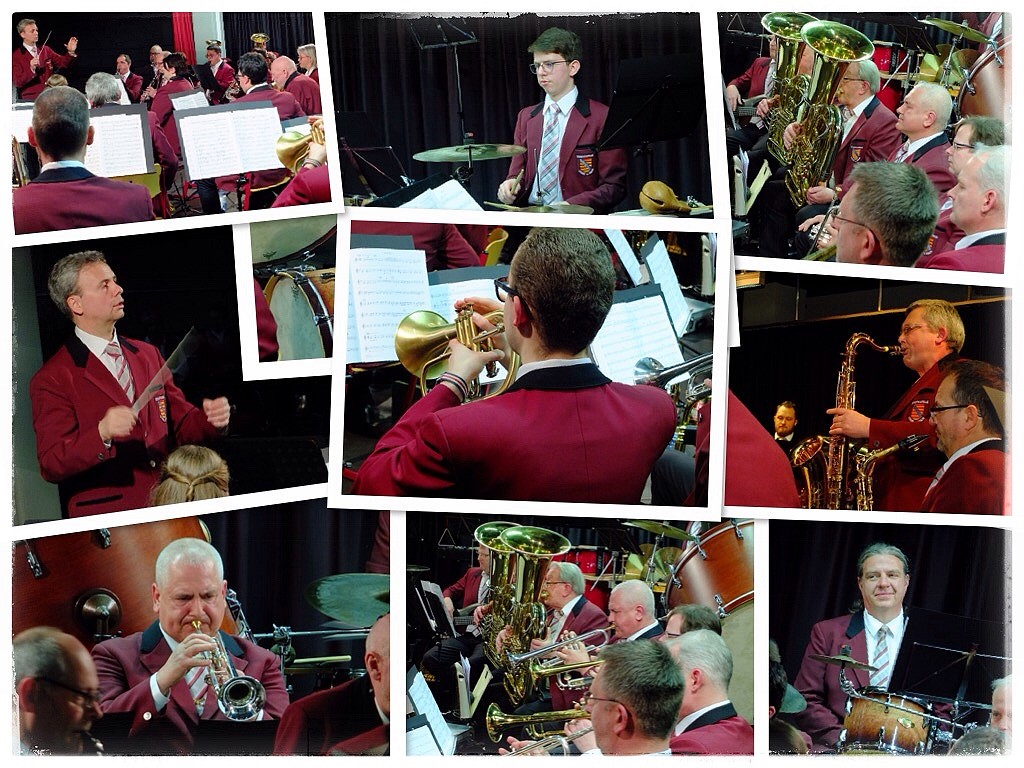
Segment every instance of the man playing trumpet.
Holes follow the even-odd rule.
[[[381,440],[359,469],[353,492],[359,494],[493,498],[528,500],[639,503],[651,467],[674,432],[675,408],[667,393],[657,388],[612,383],[587,356],[587,347],[598,333],[611,307],[615,278],[608,250],[596,235],[584,229],[533,229],[514,255],[507,278],[495,281],[497,299],[475,298],[456,301],[456,308],[469,303],[478,314],[502,309],[505,327],[494,350],[476,351],[453,339],[449,343],[448,371],[428,394],[415,404]],[[458,407],[467,399],[469,387],[487,363],[508,359],[508,352],[516,352],[523,363],[512,386],[504,394]],[[472,318],[479,329],[494,329],[481,314]]]
[[[210,666],[210,656],[217,648],[212,635],[218,634],[238,673],[254,679],[263,686],[266,698],[258,719],[279,719],[289,701],[277,656],[247,640],[218,632],[225,615],[227,582],[223,579],[223,564],[217,550],[201,539],[183,538],[168,543],[156,560],[152,607],[159,618],[146,631],[97,643],[92,652],[99,678],[100,706],[104,713],[133,713],[130,735],[146,740],[146,752],[188,754],[199,720],[228,719],[219,709],[216,692],[209,686],[206,671]]]

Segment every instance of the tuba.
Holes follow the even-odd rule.
[[[798,208],[806,204],[806,195],[808,188],[831,176],[834,159],[842,137],[843,120],[840,108],[833,103],[841,79],[850,63],[867,59],[873,54],[874,46],[868,38],[854,28],[835,22],[815,21],[805,25],[801,30],[801,38],[816,54],[805,95],[798,106],[794,119],[800,126],[800,131],[787,152],[790,167],[786,175],[786,185],[792,202]]]
[[[490,562],[488,571],[490,611],[484,616],[479,628],[483,638],[485,654],[492,664],[500,665],[501,655],[498,651],[495,643],[497,635],[506,624],[511,605],[511,577],[509,572],[512,550],[500,540],[500,534],[506,529],[515,527],[514,523],[499,521],[481,524],[474,532],[474,539],[490,551]]]
[[[448,343],[453,337],[466,346],[477,351],[488,351],[494,348],[490,337],[504,332],[502,313],[499,309],[484,316],[497,327],[489,331],[479,332],[473,322],[473,305],[468,303],[457,311],[455,322],[450,324],[438,313],[428,310],[421,310],[410,314],[401,321],[396,332],[395,343],[396,355],[406,369],[418,377],[422,393],[428,392],[427,380],[436,378],[447,369]],[[481,399],[502,393],[513,383],[521,358],[509,348],[506,352],[506,375],[504,381],[497,390],[486,391],[479,379],[469,382],[469,400]],[[497,364],[492,362],[487,365],[487,374],[492,377],[497,374]]]
[[[255,720],[263,708],[266,698],[265,688],[256,678],[239,674],[225,648],[219,632],[208,639],[217,646],[213,652],[203,652],[201,657],[209,659],[211,663],[207,670],[207,683],[216,695],[219,710],[230,720],[240,722]],[[199,620],[191,622],[197,633],[201,633]]]
[[[323,118],[317,118],[310,126],[309,132],[303,132],[293,129],[286,131],[279,136],[275,145],[275,150],[279,160],[293,175],[298,173],[309,154],[309,144],[314,143],[322,145],[326,144]]]
[[[803,13],[776,12],[767,14],[761,18],[762,27],[777,38],[775,65],[775,84],[773,88],[774,103],[768,115],[767,124],[769,136],[768,149],[781,163],[788,163],[789,155],[784,144],[783,135],[787,126],[794,121],[796,110],[804,96],[808,80],[807,76],[798,74],[799,64],[803,54],[805,43],[800,34],[801,28],[806,24],[816,21],[815,17]]]

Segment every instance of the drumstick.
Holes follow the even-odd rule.
[[[517,193],[524,175],[525,168],[521,169],[515,178],[515,189]]]

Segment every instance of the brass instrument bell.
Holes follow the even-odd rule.
[[[493,742],[499,742],[504,731],[517,726],[532,725],[549,722],[567,722],[571,720],[587,717],[586,711],[578,708],[569,710],[551,711],[522,715],[510,715],[502,712],[496,703],[491,703],[488,707],[485,721],[487,733]]]
[[[310,143],[326,145],[325,131],[323,118],[319,118],[310,125],[310,130],[306,132],[291,129],[281,134],[276,141],[275,148],[276,153],[281,163],[296,175],[308,156]]]
[[[250,37],[251,42],[259,49],[265,48],[270,38],[268,34],[261,32],[255,32]]]

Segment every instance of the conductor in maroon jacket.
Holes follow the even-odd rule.
[[[842,435],[856,439],[866,438],[868,450],[886,448],[911,435],[926,434],[930,439],[913,453],[905,454],[898,453],[881,458],[875,465],[874,480],[875,509],[891,511],[918,511],[932,478],[945,460],[935,441],[935,429],[928,416],[947,365],[954,359],[964,345],[965,333],[963,323],[955,307],[944,300],[924,299],[912,303],[906,310],[898,339],[904,364],[917,375],[916,381],[881,418],[870,418],[852,409],[837,407],[826,412],[833,417],[830,436]]]
[[[626,155],[623,149],[612,149],[597,153],[597,147],[608,113],[608,106],[580,94],[575,84],[575,78],[581,68],[582,46],[579,36],[568,30],[553,27],[544,31],[527,49],[534,55],[531,67],[547,97],[542,103],[520,110],[515,127],[513,144],[526,147],[526,152],[512,158],[507,178],[499,185],[497,196],[502,203],[522,206],[567,204],[588,206],[598,213],[608,213],[626,196]]]
[[[49,88],[37,98],[33,109],[32,124],[28,130],[29,143],[36,148],[41,166],[40,174],[25,186],[12,190],[15,235],[153,220],[155,216],[149,193],[145,187],[95,176],[84,165],[86,146],[93,142],[93,129],[89,121],[89,104],[82,93],[68,86]]]
[[[59,484],[66,516],[76,517],[148,506],[150,490],[159,476],[160,463],[177,445],[210,441],[229,425],[230,407],[226,398],[203,401],[203,411],[189,404],[168,375],[156,383],[152,398],[137,410],[133,407],[165,363],[157,350],[147,343],[117,336],[115,325],[124,315],[123,291],[102,253],[89,250],[64,257],[50,270],[49,296],[72,321],[76,332],[32,378],[29,388],[39,464],[43,479]]]
[[[152,589],[154,612],[158,619],[145,631],[100,642],[92,650],[100,685],[100,706],[104,713],[131,713],[130,737],[145,745],[146,754],[188,754],[201,721],[229,719],[219,709],[217,693],[206,682],[207,655],[217,649],[212,636],[218,635],[239,674],[256,679],[266,692],[265,702],[255,715],[259,719],[279,719],[288,704],[288,695],[277,656],[246,639],[229,635],[220,629],[225,616],[227,584],[223,577],[223,564],[217,550],[200,538],[180,538],[167,545],[157,558]]]
[[[921,511],[949,513],[1003,515],[1009,512],[1006,495],[1007,469],[1005,434],[1003,423],[1006,383],[1001,369],[981,361],[956,360],[948,368],[930,410],[930,418],[936,429],[938,446],[948,458],[933,480],[925,496]]]
[[[12,60],[13,83],[17,91],[17,99],[24,101],[32,101],[44,90],[46,82],[56,68],[66,68],[72,65],[77,55],[77,37],[71,37],[65,45],[67,55],[59,54],[48,46],[39,44],[39,32],[37,24],[33,19],[26,18],[18,21],[17,30],[23,43],[13,51]]]
[[[502,499],[638,503],[653,466],[675,428],[675,408],[664,389],[611,382],[587,357],[587,348],[602,326],[611,307],[615,278],[607,248],[594,233],[581,229],[533,229],[515,253],[507,280],[495,281],[498,302],[477,297],[456,301],[457,308],[470,301],[478,314],[502,308],[507,347],[518,352],[522,363],[515,383],[501,395],[464,404],[467,382],[476,378],[487,362],[503,359],[503,350],[475,351],[453,340],[447,372],[430,392],[406,412],[359,468],[353,493],[411,496],[418,495]],[[475,316],[478,327],[491,327],[483,317]]]

